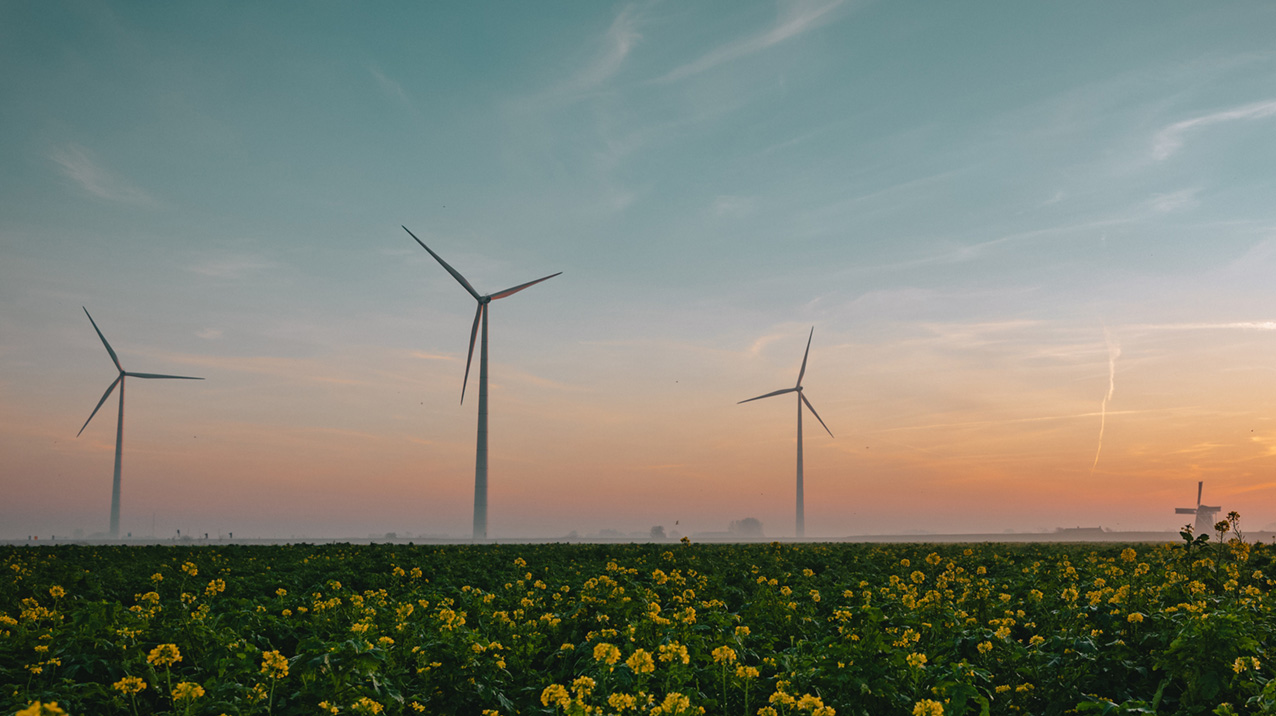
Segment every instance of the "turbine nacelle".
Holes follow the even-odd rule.
[[[460,403],[463,403],[480,322],[484,319],[487,305],[492,301],[507,297],[532,286],[561,274],[560,272],[497,292],[481,296],[466,279],[440,256],[431,249],[405,226],[401,226],[406,232],[446,269],[477,302],[477,307],[471,333],[465,373]]]
[[[117,355],[92,318],[86,308],[82,307],[111,358],[119,374],[106,391],[78,433],[77,438],[81,434],[117,386],[122,384],[125,377],[132,377],[144,379],[169,379],[202,380],[204,378],[161,374],[128,372],[123,369]]]

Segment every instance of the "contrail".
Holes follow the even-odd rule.
[[[1121,353],[1120,345],[1112,337],[1105,325],[1104,331],[1109,357],[1109,388],[1102,401],[1100,414],[1101,418],[1097,449],[1091,470],[1092,474],[1097,465],[1101,451],[1106,418],[1107,407],[1114,394],[1115,386],[1115,364]]]

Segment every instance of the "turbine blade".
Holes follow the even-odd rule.
[[[177,379],[200,380],[205,380],[201,377],[180,376],[160,374],[142,373],[126,372],[123,374],[129,377],[134,377],[148,379]]]
[[[450,273],[476,300],[482,299],[478,293],[460,273],[452,267],[437,254],[427,246],[409,230],[404,225],[403,227],[406,231]]]
[[[82,307],[98,335],[104,345],[117,369],[122,373],[123,370],[116,354],[88,312],[86,307]]]
[[[739,402],[736,404],[741,404],[765,398],[788,393],[792,392],[796,392],[797,388],[786,388],[745,400]]]
[[[463,404],[465,391],[468,380],[468,375],[471,366],[475,343],[481,317],[485,308],[485,304],[479,303],[472,328],[471,337],[467,359],[465,375],[461,397],[461,404]]]
[[[1198,496],[1197,505],[1199,509],[1201,502],[1203,486],[1203,481],[1198,482]]]
[[[501,291],[490,296],[491,300],[495,300],[512,295],[531,286],[549,279],[561,274],[563,272],[559,272],[527,283],[526,283]]]
[[[811,340],[813,336],[813,326],[808,337],[808,342],[802,363],[798,379],[795,387],[801,387],[802,382],[807,364],[807,360],[809,355],[809,349],[811,344]]]
[[[105,392],[101,399],[77,434],[77,438],[80,435],[108,398],[117,384],[118,384],[125,378],[122,372]]]
[[[800,399],[818,420],[828,433],[830,437],[834,437],[831,431],[820,417],[810,402],[805,396],[804,394],[799,393]]]

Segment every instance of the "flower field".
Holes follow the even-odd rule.
[[[1196,539],[1177,545],[616,545],[93,547],[0,549],[0,713],[147,714],[677,714],[1117,714],[1274,713],[1276,684],[1271,683],[1276,627],[1271,591],[1276,571],[1270,546]]]

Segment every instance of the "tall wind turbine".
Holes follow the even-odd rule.
[[[124,413],[125,377],[131,377],[146,379],[168,379],[203,380],[203,378],[184,376],[128,372],[123,369],[116,354],[86,309],[83,308],[119,373],[115,381],[108,387],[101,399],[77,435],[78,438],[118,384],[120,390],[112,494],[109,532],[111,539],[118,538],[121,488],[122,446]]]
[[[405,231],[447,270],[477,302],[476,314],[473,323],[461,396],[463,402],[476,340],[481,322],[482,328],[480,351],[478,414],[473,527],[473,540],[478,541],[487,540],[487,453],[488,393],[487,306],[491,301],[507,297],[534,285],[561,274],[560,272],[488,295],[480,295],[462,275],[404,226]]]
[[[810,410],[831,437],[834,437],[803,392],[802,381],[806,368],[813,331],[812,327],[795,387],[778,390],[739,402],[740,404],[789,393],[796,393],[798,398],[797,407],[797,450],[796,473],[796,533],[798,539],[805,538],[804,515],[803,435],[802,426],[803,405]]]

